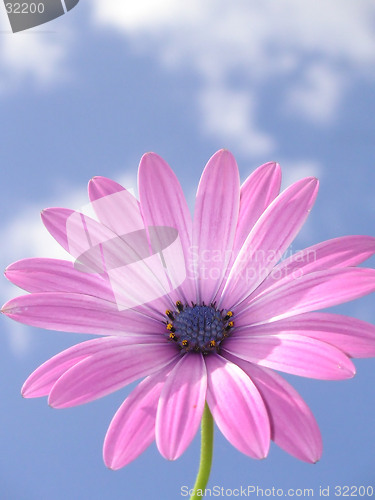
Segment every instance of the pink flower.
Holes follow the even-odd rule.
[[[167,459],[176,459],[184,452],[197,432],[206,400],[219,429],[232,445],[245,454],[255,458],[265,458],[271,440],[299,459],[313,463],[321,457],[322,443],[318,426],[308,406],[290,385],[273,370],[319,379],[336,380],[350,378],[356,373],[351,358],[375,356],[375,327],[360,320],[336,314],[314,311],[358,298],[375,290],[375,270],[355,267],[375,253],[375,238],[364,236],[347,236],[326,241],[294,254],[278,263],[305,221],[317,196],[318,180],[312,177],[299,180],[280,194],[280,168],[275,162],[262,165],[240,187],[238,170],[234,157],[225,149],[212,156],[205,168],[198,188],[194,216],[192,221],[180,184],[169,166],[155,153],[144,154],[139,167],[139,202],[118,184],[104,177],[94,177],[89,184],[89,197],[100,222],[72,210],[51,207],[41,213],[45,226],[58,242],[74,256],[76,263],[51,259],[26,259],[10,265],[6,271],[7,278],[30,293],[10,300],[1,311],[13,319],[30,325],[56,330],[93,334],[102,336],[74,346],[51,358],[30,375],[21,390],[24,397],[47,396],[51,407],[64,408],[86,403],[115,391],[140,378],[144,378],[126,399],[113,418],[104,441],[104,460],[108,467],[117,469],[131,462],[155,440],[160,453]]]

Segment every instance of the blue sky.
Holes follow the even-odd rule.
[[[126,2],[92,0],[80,3],[66,15],[36,29],[12,35],[3,4],[0,8],[1,195],[0,200],[2,243],[0,258],[3,268],[17,259],[34,256],[62,257],[62,253],[42,225],[39,212],[50,205],[77,208],[87,203],[86,188],[88,180],[95,175],[107,176],[135,189],[138,161],[144,152],[153,150],[165,158],[179,176],[191,207],[201,170],[211,154],[225,146],[236,156],[242,180],[257,166],[273,159],[282,165],[284,187],[301,177],[314,174],[322,181],[318,199],[303,230],[293,244],[293,251],[329,238],[349,234],[374,234],[375,209],[374,90],[375,78],[375,8],[371,0],[305,0],[257,1],[192,0],[184,4],[170,0]],[[199,459],[199,438],[177,462],[164,461],[153,445],[131,465],[117,472],[108,471],[102,461],[102,443],[109,422],[130,387],[82,407],[53,411],[44,400],[23,400],[19,392],[24,380],[39,364],[66,347],[88,338],[78,335],[26,327],[1,316],[1,389],[0,438],[1,442],[0,497],[8,500],[61,499],[179,498],[182,485],[192,486]],[[316,497],[320,487],[374,485],[375,436],[374,415],[375,360],[356,360],[357,374],[353,380],[332,383],[287,376],[313,410],[322,431],[325,452],[318,465],[303,464],[273,445],[267,459],[259,463],[239,453],[217,432],[210,485],[231,488],[252,485],[268,488],[314,488]],[[339,312],[375,323],[372,296],[335,308]],[[3,278],[0,284],[1,303],[20,292]]]

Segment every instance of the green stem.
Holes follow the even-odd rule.
[[[213,452],[213,429],[214,431],[213,418],[206,402],[201,424],[201,452],[199,469],[193,490],[194,492],[190,499],[191,500],[199,498],[202,498],[203,494],[199,495],[197,494],[198,490],[204,491],[209,479],[211,469]]]

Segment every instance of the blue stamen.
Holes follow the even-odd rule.
[[[218,352],[222,341],[229,336],[229,330],[233,327],[232,312],[230,311],[217,310],[213,303],[209,306],[192,304],[191,306],[183,306],[179,300],[176,304],[177,311],[173,312],[168,310],[166,314],[170,320],[167,324],[167,329],[169,333],[169,339],[175,342],[182,352],[193,351],[200,352],[204,354],[211,352]]]

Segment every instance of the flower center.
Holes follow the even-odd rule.
[[[232,318],[233,314],[231,311],[217,310],[214,303],[209,306],[192,304],[191,306],[185,305],[185,307],[179,300],[176,304],[176,311],[167,310],[166,314],[168,318],[166,325],[169,340],[174,341],[181,351],[186,352],[191,351],[200,352],[205,355],[211,352],[218,352],[222,341],[230,335],[230,331],[234,324]]]

